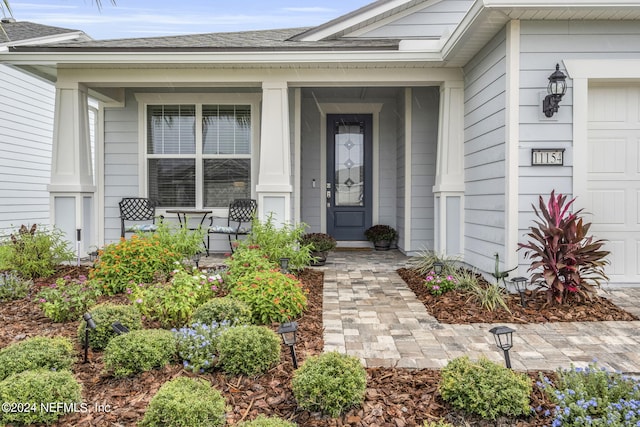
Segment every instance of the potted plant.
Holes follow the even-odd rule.
[[[369,228],[365,231],[365,235],[368,240],[374,243],[374,248],[377,250],[387,250],[390,248],[391,244],[397,237],[397,233],[395,229],[390,226],[386,225],[378,224],[380,225],[375,225]]]
[[[336,240],[330,235],[323,233],[306,233],[301,238],[301,245],[309,245],[312,258],[311,265],[314,266],[321,266],[325,264],[327,256],[327,253],[335,248],[337,244]]]

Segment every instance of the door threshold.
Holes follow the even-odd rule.
[[[337,250],[344,249],[372,249],[374,245],[370,242],[366,241],[337,241]]]

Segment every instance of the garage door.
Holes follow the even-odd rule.
[[[610,264],[606,271],[612,283],[640,283],[640,107],[640,85],[628,85],[621,86],[597,86],[589,88],[588,175],[586,211],[593,213],[591,232],[594,236],[608,240],[606,248],[611,251]]]

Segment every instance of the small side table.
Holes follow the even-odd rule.
[[[165,212],[171,214],[176,214],[178,218],[181,227],[187,228],[190,230],[197,230],[199,226],[205,228],[204,223],[207,218],[213,211],[209,210],[183,209],[172,209]],[[195,217],[201,217],[200,222],[198,227],[189,227],[188,220],[190,216]],[[209,256],[209,249],[205,241],[203,239],[203,244],[206,250],[207,256]]]

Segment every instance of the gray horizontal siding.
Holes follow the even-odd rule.
[[[451,32],[460,22],[473,2],[472,0],[444,0],[433,5],[422,8],[383,25],[366,32],[359,37],[372,38],[426,38],[439,37],[446,33]]]
[[[14,228],[24,224],[50,224],[48,183],[50,179],[55,91],[53,85],[9,67],[0,65],[0,91],[2,95],[0,102],[0,235],[5,235]]]
[[[503,30],[491,40],[465,67],[465,129],[464,133],[465,173],[465,234],[464,238],[466,262],[485,271],[490,271],[493,267],[493,254],[497,252],[504,258],[505,226],[505,138],[506,36]]]

